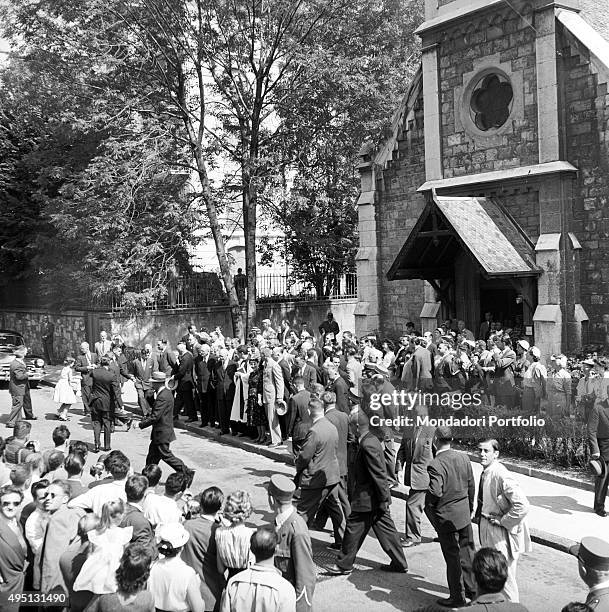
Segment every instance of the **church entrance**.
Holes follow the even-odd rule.
[[[522,327],[524,324],[524,298],[511,284],[503,280],[480,278],[480,302],[479,325],[484,319],[484,314],[489,311],[493,317],[493,321],[501,323],[503,329]],[[528,325],[532,325],[531,321]]]

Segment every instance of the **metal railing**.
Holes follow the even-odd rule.
[[[333,275],[321,278],[318,288],[314,284],[296,281],[288,275],[262,274],[257,277],[257,301],[303,300],[334,299],[348,299],[357,297],[357,277],[355,273],[349,273],[344,275]]]

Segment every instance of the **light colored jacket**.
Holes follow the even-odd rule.
[[[283,399],[284,395],[284,382],[283,373],[280,366],[276,361],[269,357],[266,362],[263,372],[263,403],[265,404],[274,405],[278,399]]]

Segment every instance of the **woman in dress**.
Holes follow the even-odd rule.
[[[185,544],[189,539],[189,532],[179,523],[168,523],[158,527],[156,536],[160,557],[153,566],[150,573],[149,589],[153,595],[156,609],[175,612],[198,612],[206,609],[201,594],[201,581],[195,570],[184,562],[181,558],[181,553]]]
[[[248,568],[250,563],[250,540],[253,530],[244,524],[252,513],[252,505],[250,495],[245,491],[241,490],[230,494],[226,500],[223,515],[229,525],[221,525],[217,528],[215,536],[217,552],[217,563],[218,571],[222,574],[228,570],[228,580],[241,571]]]
[[[64,366],[61,372],[59,381],[55,387],[53,399],[55,403],[59,404],[57,415],[59,420],[64,421],[68,421],[68,411],[71,405],[77,401],[74,390],[77,383],[75,377],[73,369],[75,361],[74,357],[67,357],[64,361]]]
[[[253,354],[249,359],[250,373],[248,383],[248,425],[256,428],[258,436],[254,443],[264,443],[266,436],[266,427],[268,420],[264,408],[262,400],[262,384],[263,382],[262,371],[260,367],[260,358],[258,354]]]
[[[90,603],[84,612],[155,612],[155,601],[151,592],[147,590],[147,582],[149,577],[152,560],[151,549],[145,545],[133,543],[128,545],[125,549],[116,573],[116,579],[118,587],[117,592],[102,595],[96,598]]]
[[[27,564],[26,558],[27,552],[27,545],[20,526],[17,516],[23,501],[23,492],[18,488],[12,485],[6,485],[0,489],[0,565],[2,577],[0,584],[0,608],[5,612],[17,612],[20,606],[19,602],[10,602],[8,598],[12,595],[21,595],[24,589],[24,581]]]
[[[558,355],[554,360],[555,366],[547,381],[548,411],[551,416],[569,416],[571,411],[572,381],[571,375],[567,368],[567,358],[563,355]]]
[[[102,508],[100,525],[96,530],[89,533],[88,538],[93,547],[93,551],[84,564],[74,584],[74,591],[88,590],[95,594],[115,593],[117,589],[116,572],[119,566],[125,546],[130,542],[133,532],[133,527],[119,527],[125,515],[125,508],[123,500],[119,499],[115,501],[106,502]]]
[[[395,346],[393,342],[389,339],[385,339],[382,344],[382,350],[383,352],[382,365],[391,372],[395,361]]]

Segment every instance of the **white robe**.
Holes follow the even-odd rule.
[[[246,361],[245,364],[240,365],[235,374],[235,393],[232,406],[230,418],[231,421],[240,422],[247,422],[247,407],[249,387],[248,381],[252,370],[248,363]],[[241,387],[243,387],[243,417],[240,415],[242,398],[241,393]],[[241,381],[242,385],[238,383]]]

